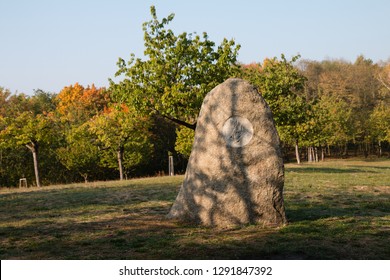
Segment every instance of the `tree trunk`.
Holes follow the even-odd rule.
[[[321,161],[324,161],[325,155],[325,150],[324,149],[326,148],[322,147],[321,148]]]
[[[348,155],[348,143],[345,143],[344,147],[343,156],[343,157],[347,157]]]
[[[124,147],[122,146],[120,146],[117,152],[118,164],[120,179],[121,180],[125,179],[124,178],[123,173],[123,161]]]
[[[364,157],[367,158],[369,154],[368,148],[368,144],[366,143],[364,143]]]
[[[295,145],[295,151],[297,163],[300,164],[299,150],[298,141],[299,140],[296,140]]]
[[[354,147],[354,156],[357,157],[358,155],[358,147],[359,147],[355,142]]]
[[[36,180],[37,187],[41,187],[39,174],[38,163],[38,152],[36,148],[35,151],[31,152],[33,153],[34,169],[35,176]]]
[[[308,162],[314,162],[318,161],[316,159],[316,155],[315,148],[311,146],[309,147],[308,148]]]
[[[378,150],[379,154],[378,152],[380,158],[381,156],[382,158],[382,149],[381,142],[379,139],[378,143],[378,147],[379,151]]]
[[[29,145],[27,143],[26,147],[31,151],[33,156],[34,170],[36,182],[37,187],[41,187],[39,174],[38,163],[38,143],[34,142],[30,142],[32,143]]]
[[[88,182],[88,174],[86,173],[80,173],[80,174],[84,179],[86,185]]]

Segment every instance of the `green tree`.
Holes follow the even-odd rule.
[[[89,130],[96,136],[97,140],[101,147],[102,153],[102,161],[103,165],[111,168],[115,167],[119,170],[120,180],[124,180],[124,169],[129,169],[147,160],[152,150],[153,146],[150,142],[150,136],[149,129],[150,123],[148,118],[142,117],[126,107],[119,110],[113,109],[111,111],[95,116],[89,123]]]
[[[83,177],[85,182],[88,182],[89,177],[97,168],[99,160],[99,148],[96,143],[94,135],[89,132],[88,125],[87,123],[78,126],[74,126],[67,131],[65,139],[65,145],[57,149],[57,154],[62,164],[69,170],[75,172],[79,174]]]
[[[382,142],[386,141],[390,143],[390,107],[385,105],[386,104],[382,103],[377,105],[370,116],[369,121],[371,125],[371,132],[370,134],[377,142],[378,140],[379,154],[380,157],[382,154]]]
[[[266,59],[262,64],[254,64],[244,67],[241,76],[247,79],[256,86],[268,104],[271,110],[282,141],[295,145],[297,162],[300,163],[298,146],[301,135],[299,127],[306,121],[308,109],[310,110],[309,105],[303,97],[303,91],[306,79],[294,65],[300,56],[294,56],[290,61],[282,54],[280,60],[276,58],[270,59]]]
[[[56,108],[56,99],[57,95],[53,93],[47,92],[40,89],[36,90],[34,90],[34,94],[29,100],[30,105],[29,106],[30,109],[35,115],[40,114],[47,114],[51,112],[54,112]]]
[[[18,94],[13,94],[7,89],[0,87],[0,115],[4,116],[5,117],[14,118],[18,116],[20,114],[31,109],[30,104],[29,97],[22,93]]]
[[[186,127],[181,127],[176,130],[176,132],[177,136],[175,148],[176,151],[181,154],[188,158],[190,156],[194,139],[195,135],[195,131]]]
[[[39,170],[39,150],[41,145],[46,144],[50,144],[50,142],[54,141],[53,136],[53,122],[49,117],[42,114],[35,115],[29,111],[21,114],[16,118],[8,118],[5,125],[0,133],[0,137],[5,146],[12,147],[16,145],[26,147],[32,153],[33,159],[35,177],[37,186],[40,187],[41,185]]]
[[[332,96],[323,95],[314,100],[312,108],[308,115],[308,119],[303,126],[305,133],[303,139],[304,144],[310,147],[320,147],[322,152],[322,158],[324,158],[324,147],[331,145],[338,145],[346,147],[346,143],[352,139],[352,129],[351,131],[352,123],[352,111],[350,107],[343,99]],[[318,158],[318,154],[314,157]]]
[[[55,126],[56,123],[53,117],[53,110],[55,110],[55,94],[49,93],[42,90],[35,90],[34,96],[29,96],[22,94],[11,94],[8,90],[0,89],[0,114],[3,118],[3,127],[0,128],[0,158],[2,166],[1,169],[3,173],[1,177],[4,185],[13,185],[20,176],[29,177],[33,177],[32,171],[25,164],[29,156],[28,151],[32,153],[34,161],[34,169],[40,185],[39,170],[42,166],[45,174],[44,178],[47,179],[52,175],[53,167],[56,162],[56,157],[53,145],[57,143],[58,136],[56,131],[49,128],[51,136],[46,135],[47,131],[46,126]],[[50,137],[50,143],[46,142]],[[38,129],[45,128],[40,132]],[[39,158],[39,154],[44,155]],[[39,166],[36,162],[39,161]],[[52,178],[57,178],[57,175]]]
[[[237,56],[240,46],[235,44],[234,40],[225,40],[216,48],[214,41],[210,41],[206,32],[201,36],[184,32],[176,36],[173,31],[165,27],[174,19],[174,13],[160,21],[157,17],[155,7],[151,6],[151,12],[152,20],[143,24],[145,51],[144,49],[145,61],[132,55],[130,60],[127,64],[124,59],[119,59],[118,64],[119,69],[115,75],[125,77],[122,81],[116,84],[111,80],[111,87],[116,101],[123,102],[135,107],[138,111],[160,115],[180,125],[195,129],[197,116],[204,97],[215,86],[237,73]]]

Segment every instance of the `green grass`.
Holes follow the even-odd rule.
[[[139,179],[127,181],[103,182],[23,189],[0,189],[0,259],[390,259],[390,161],[366,161],[348,160],[344,161],[326,161],[322,163],[297,165],[286,164],[285,203],[289,224],[283,228],[269,229],[254,225],[226,230],[219,230],[180,223],[165,218],[176,196],[182,176]]]

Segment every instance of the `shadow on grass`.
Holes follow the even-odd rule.
[[[316,221],[316,220],[332,218],[339,219],[337,218],[360,217],[384,217],[390,215],[390,196],[388,196],[381,201],[374,202],[362,199],[361,201],[356,201],[356,205],[346,205],[337,207],[329,207],[328,205],[319,203],[312,203],[305,208],[303,204],[302,207],[296,207],[287,208],[287,212],[288,218],[290,223]]]
[[[172,201],[175,197],[177,191],[175,187],[145,186],[139,188],[130,185],[130,186],[106,188],[78,188],[57,190],[53,189],[47,190],[43,189],[39,191],[31,192],[3,194],[0,195],[0,201],[3,205],[0,209],[0,222],[7,222],[17,220],[21,220],[39,217],[41,219],[46,219],[55,217],[70,218],[92,212],[96,215],[106,214],[120,210],[127,211],[133,207],[151,201]],[[4,215],[1,215],[3,210]]]
[[[388,166],[371,166],[355,165],[357,166],[353,165],[351,165],[348,167],[361,168],[374,169],[378,169],[382,171],[382,170],[384,171],[388,171],[390,170],[390,166],[386,167]],[[389,163],[390,165],[390,160]]]
[[[312,167],[307,166],[303,167],[290,167],[286,170],[287,174],[288,172],[305,173],[336,173],[334,174],[343,173],[378,173],[375,171],[367,171],[357,168],[347,168],[343,169],[339,168],[319,167]]]
[[[87,189],[73,190],[73,195],[53,192],[48,196],[41,196],[37,193],[19,194],[7,197],[1,196],[3,202],[10,203],[5,207],[1,207],[0,245],[0,259],[7,259],[390,259],[390,247],[388,243],[390,236],[389,220],[390,198],[387,194],[375,194],[365,193],[361,196],[346,192],[340,193],[336,196],[319,194],[311,199],[286,197],[286,213],[290,224],[280,229],[269,229],[254,225],[222,231],[185,224],[165,218],[177,191],[177,187],[157,187],[147,186],[139,189],[124,188],[110,188],[108,192],[98,188],[91,192]],[[34,201],[46,201],[47,205],[42,210],[34,209]],[[15,213],[5,213],[6,208]]]

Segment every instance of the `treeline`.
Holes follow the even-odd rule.
[[[285,161],[298,160],[318,161],[327,156],[346,157],[350,155],[375,156],[389,156],[390,128],[390,63],[376,63],[360,55],[353,63],[341,60],[309,61],[293,57],[290,61],[283,56],[247,65],[241,64],[236,60],[240,46],[232,40],[224,39],[218,47],[205,32],[202,36],[184,33],[177,35],[165,27],[175,18],[173,14],[159,21],[155,8],[151,7],[152,20],[143,24],[145,52],[144,60],[131,55],[130,60],[119,59],[117,75],[119,82],[111,80],[109,88],[97,88],[93,85],[87,86],[76,84],[64,87],[59,93],[50,93],[37,89],[32,97],[22,94],[13,94],[5,88],[0,88],[0,186],[16,186],[21,178],[27,178],[29,185],[64,183],[79,181],[119,179],[167,173],[169,155],[174,155],[176,171],[183,172],[191,149],[197,117],[204,97],[212,88],[230,77],[240,77],[248,80],[256,86],[271,108],[282,141]]]
[[[273,111],[278,130],[284,145],[284,150],[287,161],[291,152],[295,153],[296,160],[305,159],[309,161],[317,161],[322,159],[326,156],[344,157],[361,155],[365,157],[372,155],[380,157],[384,155],[389,156],[390,126],[390,63],[376,63],[360,55],[353,63],[342,60],[325,60],[320,62],[316,61],[303,60],[297,61],[299,57],[294,57],[290,62],[282,55],[281,59],[267,59],[262,63],[255,63],[248,65],[244,65],[242,70],[243,76],[252,81],[263,95]]]
[[[108,89],[91,86],[85,87],[77,84],[66,87],[58,94],[37,90],[33,96],[28,96],[24,94],[12,94],[4,88],[0,88],[0,186],[17,186],[20,178],[27,178],[28,184],[38,186],[51,184],[93,180],[123,179],[136,176],[155,175],[165,170],[168,165],[168,154],[175,155],[177,171],[182,171],[186,163],[174,150],[175,136],[175,125],[157,116],[141,115],[125,105],[112,103]]]

